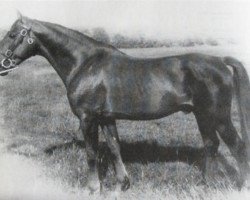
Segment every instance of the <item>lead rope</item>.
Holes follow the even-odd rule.
[[[1,70],[0,75],[6,73],[7,73],[19,68],[17,65],[16,67],[2,71]]]

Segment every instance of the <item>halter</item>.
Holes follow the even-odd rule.
[[[12,71],[13,70],[17,68],[16,65],[16,61],[13,59],[10,58],[14,55],[14,51],[18,46],[19,45],[23,42],[23,39],[27,36],[31,29],[24,26],[22,26],[23,28],[19,33],[19,34],[21,37],[16,38],[10,46],[5,52],[6,53],[2,54],[5,58],[1,60],[1,66],[7,70],[5,70],[0,72],[0,74],[1,74]],[[27,40],[27,41],[29,45],[33,44],[34,40],[33,38],[29,37]],[[16,42],[17,41],[19,42]]]

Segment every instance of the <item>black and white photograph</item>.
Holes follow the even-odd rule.
[[[153,200],[250,200],[250,5],[250,1],[236,0],[123,0],[11,0],[0,0],[0,200]]]

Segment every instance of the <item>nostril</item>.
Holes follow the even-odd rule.
[[[11,60],[11,66],[14,67],[16,66],[16,61],[15,60]]]
[[[32,38],[28,38],[27,42],[29,43],[27,44],[33,44],[34,40]]]

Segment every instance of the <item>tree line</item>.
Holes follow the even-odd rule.
[[[164,40],[148,39],[142,36],[132,37],[125,36],[121,34],[119,34],[109,35],[104,28],[102,28],[98,27],[91,30],[85,29],[79,30],[79,31],[95,39],[95,40],[110,44],[118,48],[146,48],[167,47],[174,47],[172,46],[188,47],[204,45],[216,46],[219,45],[218,41],[214,39],[210,38],[204,40],[199,38],[189,38],[177,40]]]

